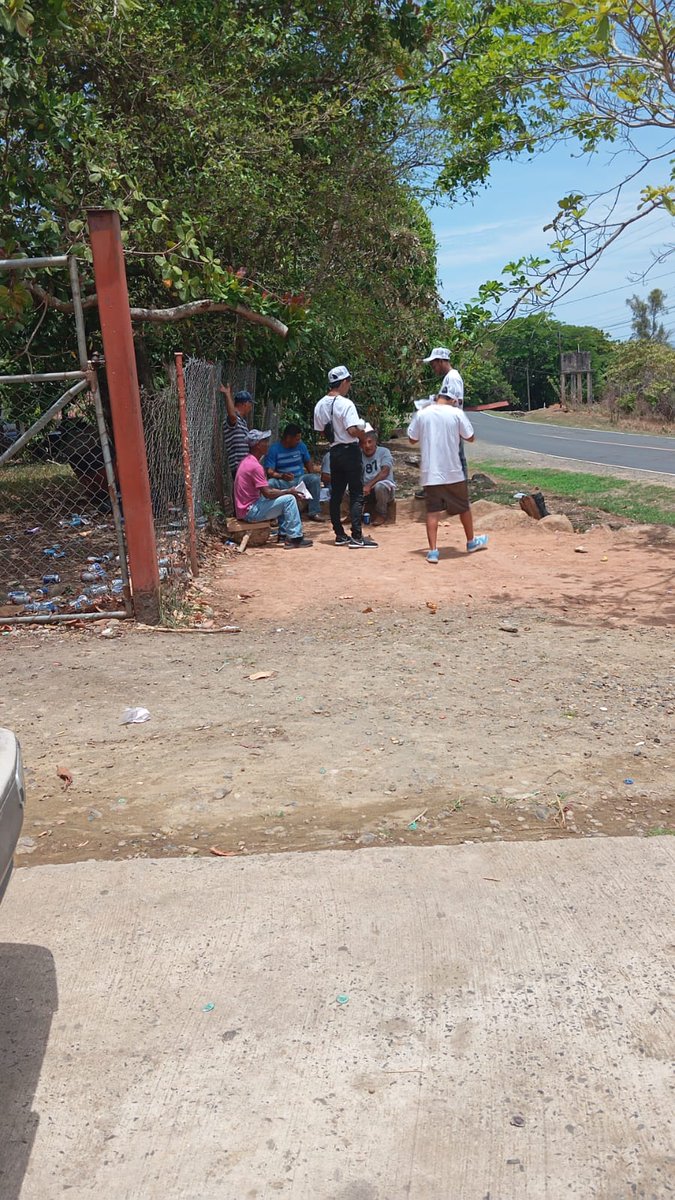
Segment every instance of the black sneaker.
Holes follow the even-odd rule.
[[[286,540],[284,548],[289,549],[309,547],[313,546],[313,541],[303,536],[300,537]]]
[[[350,544],[351,540],[349,536],[345,534],[335,536],[335,546],[346,546]]]
[[[350,548],[378,548],[378,543],[368,536],[363,536],[360,538],[351,537],[348,544]]]

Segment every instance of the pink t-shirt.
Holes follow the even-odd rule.
[[[253,454],[248,454],[241,462],[236,473],[234,483],[234,496],[236,516],[240,519],[245,519],[251,506],[259,499],[261,489],[269,484],[261,463]]]

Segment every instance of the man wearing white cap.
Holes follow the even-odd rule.
[[[335,545],[353,548],[374,548],[378,544],[371,538],[362,534],[362,517],[364,496],[363,487],[361,446],[366,440],[365,423],[359,416],[355,405],[348,397],[352,377],[344,364],[331,369],[328,373],[329,392],[316,403],[314,414],[314,429],[325,434],[330,444],[330,476],[331,482],[330,515],[335,537]],[[341,503],[347,488],[349,492],[351,527],[351,538],[347,534],[341,521]]]
[[[474,441],[473,429],[465,413],[454,405],[452,400],[440,393],[431,404],[416,412],[408,428],[410,442],[420,445],[421,457],[420,477],[426,501],[426,525],[429,547],[426,560],[433,565],[439,563],[439,552],[437,544],[439,523],[443,513],[460,516],[466,537],[466,550],[470,554],[487,549],[488,535],[475,536],[469,500],[468,484],[462,470],[459,453],[461,440]]]
[[[269,449],[271,431],[253,429],[248,432],[249,453],[239,464],[234,480],[234,498],[236,515],[241,521],[252,522],[278,519],[280,539],[284,541],[284,548],[288,549],[313,546],[312,540],[304,537],[298,504],[298,494],[294,488],[280,490],[270,486],[261,461]]]
[[[430,365],[438,378],[443,377],[439,393],[445,396],[455,407],[464,408],[464,387],[463,380],[459,372],[451,366],[450,351],[445,347],[434,347],[427,358],[423,359],[424,363]],[[460,440],[460,459],[465,479],[468,479],[468,470],[463,443]]]

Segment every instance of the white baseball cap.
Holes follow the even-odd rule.
[[[271,430],[263,431],[256,429],[251,429],[247,435],[247,439],[249,446],[256,445],[271,438]]]
[[[339,365],[329,370],[328,375],[328,382],[334,386],[338,384],[343,380],[351,378],[351,374],[345,365]]]
[[[451,357],[449,349],[442,347],[434,347],[429,356],[423,359],[423,363],[427,364],[437,360],[446,361],[450,361]]]

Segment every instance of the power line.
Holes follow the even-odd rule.
[[[635,287],[635,284],[626,283],[626,284],[582,297],[581,296],[559,302],[561,303],[554,302],[554,307],[560,307],[574,303],[580,304],[587,300],[601,297],[605,295],[625,290],[631,287]],[[648,282],[655,282],[661,279],[669,278],[675,276],[675,271],[671,271],[655,277]]]

